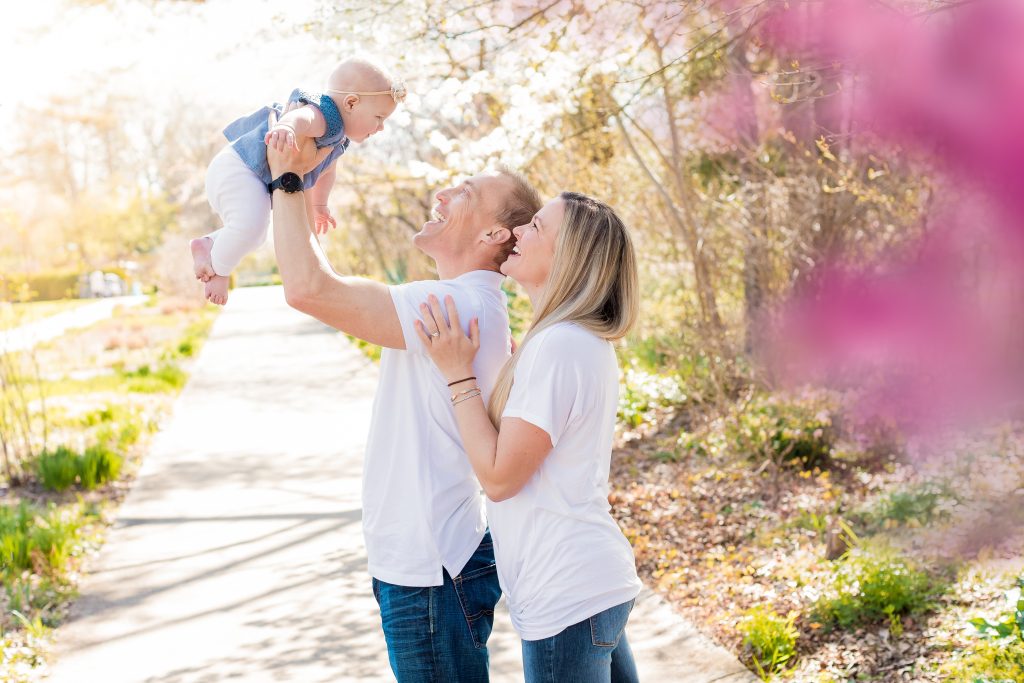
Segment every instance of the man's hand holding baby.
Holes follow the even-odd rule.
[[[268,144],[267,151],[267,159],[271,172],[272,177],[276,179],[285,172],[291,172],[303,175],[316,166],[318,156],[316,147],[309,138],[302,141],[302,146],[292,145],[273,146]],[[272,132],[277,122],[277,113],[272,111],[267,119]]]

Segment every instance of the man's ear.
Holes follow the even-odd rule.
[[[489,232],[485,233],[485,242],[490,245],[497,245],[507,243],[512,237],[511,229],[499,226],[494,226]]]

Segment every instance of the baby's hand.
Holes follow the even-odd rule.
[[[284,151],[286,147],[290,147],[296,150],[299,150],[294,129],[286,124],[279,123],[267,132],[264,143],[268,146],[272,146],[279,151]]]
[[[315,234],[326,234],[329,228],[336,228],[336,222],[331,213],[329,208],[325,205],[316,205],[313,207],[314,217],[314,230]]]

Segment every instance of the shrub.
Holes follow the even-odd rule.
[[[793,612],[786,618],[779,616],[770,607],[758,606],[747,611],[743,620],[737,628],[744,637],[743,644],[751,652],[751,660],[761,678],[767,680],[769,674],[776,672],[796,655],[796,641],[799,635],[794,624],[797,615]]]
[[[168,362],[158,366],[155,371],[148,365],[144,365],[133,371],[121,371],[122,377],[127,380],[126,389],[131,392],[144,393],[159,393],[179,389],[186,383],[188,376],[182,369],[172,362]]]
[[[78,461],[78,472],[82,487],[91,491],[100,485],[113,480],[119,475],[123,464],[123,458],[108,447],[102,444],[88,448]]]
[[[123,458],[112,447],[108,440],[89,447],[84,453],[79,454],[62,445],[52,452],[45,452],[37,459],[37,471],[40,482],[45,488],[59,492],[66,490],[77,482],[86,490],[93,490],[98,486],[116,479],[120,474],[123,464]]]
[[[833,578],[830,595],[823,596],[816,605],[817,616],[822,621],[835,623],[845,629],[858,625],[888,621],[890,630],[897,636],[902,632],[900,617],[925,611],[931,607],[932,597],[938,588],[927,574],[911,566],[907,561],[888,552],[873,553],[861,551],[852,551],[843,556]]]
[[[917,526],[924,525],[947,514],[940,506],[945,501],[956,501],[956,496],[948,487],[933,483],[928,483],[913,487],[905,491],[891,492],[877,501],[869,508],[858,516],[862,518],[865,525],[874,528],[902,525]]]
[[[1001,683],[1005,682],[1024,683],[1024,597],[1021,592],[1024,587],[1024,576],[1016,579],[1016,587],[1006,593],[1010,609],[993,622],[981,617],[970,620],[981,639],[966,658],[947,667],[946,672],[956,680],[974,683]]]
[[[618,419],[631,427],[637,427],[650,419],[652,410],[657,407],[667,407],[684,403],[688,399],[678,379],[674,376],[649,373],[633,368],[628,368],[625,372],[621,383],[622,389],[619,400]]]
[[[0,507],[0,565],[5,582],[30,569],[42,575],[54,575],[62,573],[65,565],[78,539],[81,526],[81,516],[73,511],[78,508],[62,509],[52,503],[44,512],[22,501],[17,507]]]
[[[33,526],[30,531],[30,547],[39,554],[33,557],[37,573],[48,575],[62,572],[78,539],[81,522],[77,515],[70,510],[62,510],[52,502],[46,512],[35,516]]]
[[[756,460],[770,459],[780,465],[793,463],[807,469],[826,464],[831,454],[836,437],[831,414],[831,408],[822,399],[806,398],[788,401],[779,397],[769,397],[754,400],[726,426],[726,435],[738,452]]]
[[[46,488],[54,491],[61,492],[73,485],[78,474],[78,455],[63,445],[52,451],[45,451],[36,459],[36,470],[40,483]]]
[[[0,298],[7,300],[33,301],[48,300],[57,300],[77,296],[79,273],[71,271],[51,271],[33,274],[7,275],[0,277]]]

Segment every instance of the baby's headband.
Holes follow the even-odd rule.
[[[351,94],[364,96],[379,95],[391,95],[396,104],[404,101],[408,93],[404,84],[393,85],[390,90],[374,91],[347,91],[332,89],[327,89],[326,92],[331,93],[345,95]]]

